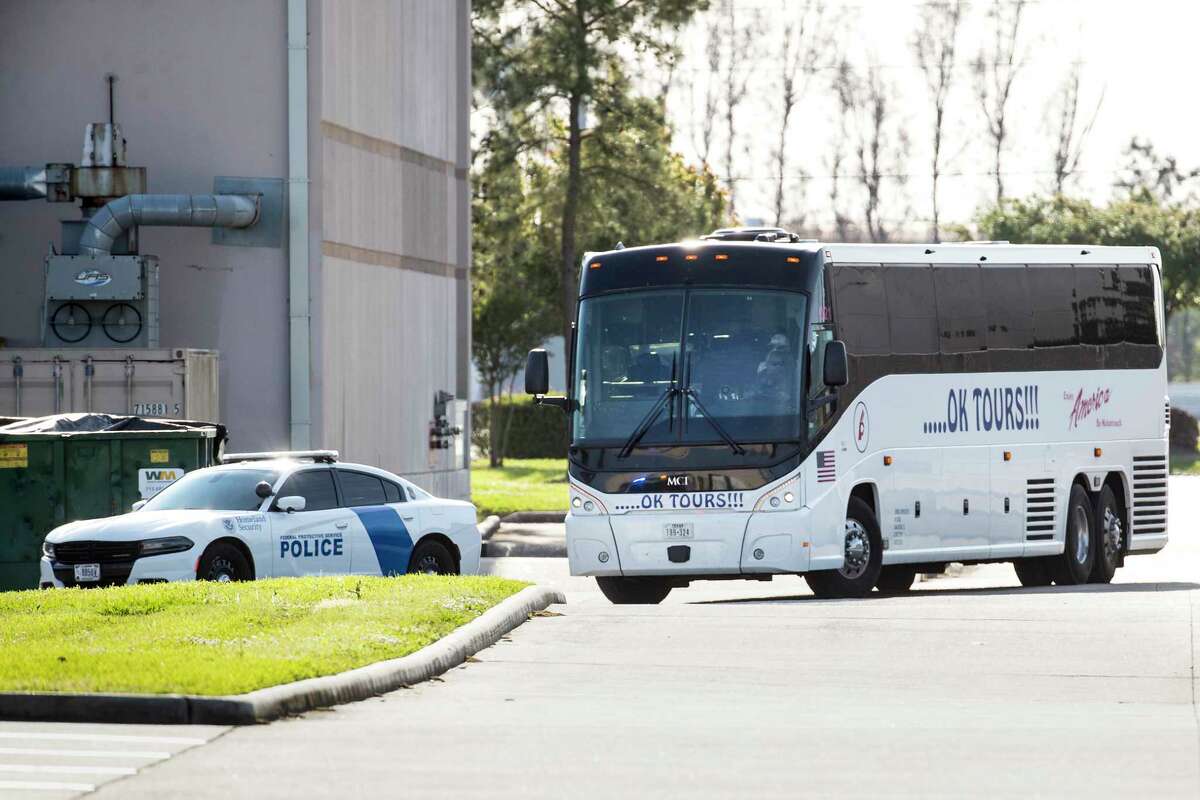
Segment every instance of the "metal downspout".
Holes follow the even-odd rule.
[[[287,10],[288,134],[289,321],[290,359],[290,447],[297,451],[311,448],[311,408],[310,385],[311,363],[310,337],[309,256],[308,90],[307,70],[308,40],[307,0],[288,0]]]

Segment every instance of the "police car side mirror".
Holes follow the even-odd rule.
[[[549,390],[549,369],[547,352],[543,349],[539,348],[529,351],[525,371],[525,390],[527,394],[538,396],[547,394]]]
[[[140,500],[133,503],[130,510],[135,512],[139,510],[146,504],[147,500]]]
[[[848,384],[848,359],[846,346],[843,340],[830,340],[826,345],[824,354],[823,375],[823,380],[826,385],[832,387],[839,387]]]
[[[265,499],[269,497],[273,494],[273,490],[271,484],[264,480],[257,483],[255,489],[256,496],[261,499]]]
[[[280,510],[289,513],[300,511],[304,511],[306,506],[306,501],[304,497],[300,496],[289,496],[278,499],[276,506]]]

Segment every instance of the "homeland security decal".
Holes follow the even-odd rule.
[[[1035,430],[1039,428],[1039,388],[1036,384],[1006,387],[972,387],[951,389],[948,394],[945,419],[923,423],[924,434],[961,433],[972,431],[992,431]]]

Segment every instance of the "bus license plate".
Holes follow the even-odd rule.
[[[100,580],[100,564],[78,564],[74,566],[74,577],[76,582],[96,582]]]
[[[690,539],[694,538],[694,527],[693,523],[669,523],[664,525],[664,539]]]

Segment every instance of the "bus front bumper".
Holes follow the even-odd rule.
[[[802,573],[808,570],[812,546],[808,508],[768,512],[629,513],[618,515],[572,515],[566,517],[566,533],[570,572],[577,576],[725,576]],[[691,536],[678,537],[682,526]]]

